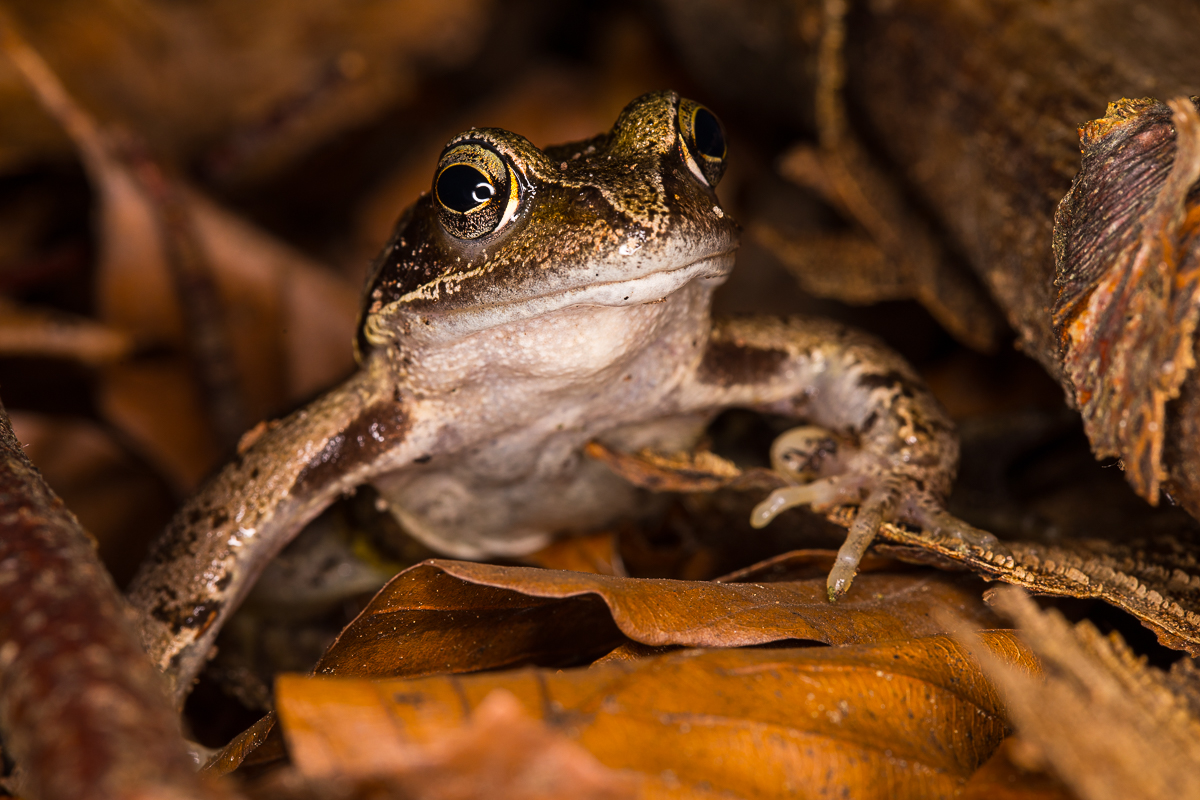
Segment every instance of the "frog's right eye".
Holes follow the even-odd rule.
[[[514,170],[497,152],[481,144],[472,142],[457,145],[443,154],[434,182],[433,191],[439,207],[439,217],[447,232],[460,239],[476,239],[496,231],[509,222],[515,214],[519,201],[520,189]]]
[[[681,99],[677,113],[677,122],[684,146],[684,155],[688,167],[695,176],[714,189],[726,169],[727,146],[723,126],[715,114],[695,101]]]

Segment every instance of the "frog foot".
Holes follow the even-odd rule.
[[[955,517],[944,509],[941,500],[916,477],[894,470],[884,457],[847,445],[822,428],[807,426],[783,433],[772,445],[771,458],[773,469],[792,484],[774,491],[751,512],[751,524],[757,528],[764,527],[786,509],[806,504],[820,511],[841,504],[859,505],[859,510],[827,578],[827,591],[830,602],[834,602],[848,591],[864,554],[885,521],[900,521],[918,526],[940,538],[947,537],[957,540],[963,550],[973,545],[995,552],[1001,547],[994,536]]]

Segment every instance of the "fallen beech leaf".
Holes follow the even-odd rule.
[[[107,118],[122,119],[155,140],[182,163],[194,163],[203,150],[219,149],[209,155],[224,179],[251,180],[296,163],[305,153],[376,117],[382,110],[414,102],[427,78],[471,63],[494,21],[493,4],[484,0],[456,0],[434,3],[412,0],[350,4],[327,0],[261,0],[252,7],[206,3],[196,7],[142,0],[68,1],[47,14],[36,3],[8,2],[29,36],[70,85],[77,87],[83,104]],[[0,69],[0,157],[7,166],[69,157],[69,145],[32,105],[15,78]]]
[[[903,545],[910,553],[904,559],[958,569],[969,568],[987,579],[1000,580],[1048,595],[1100,599],[1133,615],[1156,634],[1163,645],[1200,655],[1200,566],[1189,543],[1175,541],[1147,543],[1132,537],[1121,543],[1099,540],[1066,540],[1055,546],[1020,542],[1005,542],[1008,553],[986,551],[978,546],[966,546],[955,537],[883,523],[875,541]],[[715,488],[776,488],[783,479],[767,470],[755,469],[729,474],[726,468],[696,472],[696,462],[683,457],[663,457],[644,452],[636,454],[620,453],[593,442],[586,448],[589,455],[603,461],[630,482],[652,489],[668,486],[674,491],[710,491]],[[826,512],[826,518],[846,529],[851,525],[858,511],[843,505]],[[904,553],[903,547],[888,552]]]
[[[403,755],[466,723],[494,689],[511,691],[524,708],[587,748],[607,767],[638,773],[645,796],[706,797],[851,796],[861,798],[948,798],[989,757],[1006,732],[999,699],[963,649],[947,636],[936,636],[887,645],[830,648],[689,650],[635,661],[561,671],[541,670],[381,681],[280,677],[276,690],[279,717],[295,763],[304,771],[309,763],[321,774],[362,756],[354,752],[367,735],[376,751]],[[981,633],[989,654],[1019,670],[1035,670],[1036,661],[1010,631]]]
[[[190,220],[190,228],[217,293],[220,315],[204,325],[222,327],[228,338],[236,391],[244,410],[227,427],[236,438],[249,424],[331,383],[352,369],[350,342],[359,304],[356,290],[326,270],[183,185],[174,185],[175,202]],[[143,338],[184,347],[178,321],[186,318],[168,268],[167,247],[154,216],[158,212],[153,199],[130,177],[128,165],[114,159],[92,169],[93,181],[130,183],[111,195],[101,219],[101,237],[106,247],[100,269],[99,288],[107,318],[131,327]],[[212,442],[205,397],[187,361],[175,358],[176,371],[156,365],[131,365],[109,372],[102,396],[102,407],[118,424],[137,435],[137,439],[181,487],[191,487],[209,470],[220,453]],[[155,305],[169,320],[138,322],[142,305]],[[181,446],[180,424],[197,429],[191,435],[209,444]],[[164,409],[161,394],[171,392],[190,396]],[[132,240],[148,251],[134,254],[121,251]],[[126,308],[136,298],[137,311]]]
[[[432,559],[405,571],[389,582],[337,639],[314,669],[315,674],[347,676],[417,676],[445,672],[459,673],[530,663],[548,664],[602,653],[629,639],[650,646],[737,647],[795,639],[842,645],[906,639],[945,631],[930,615],[933,608],[950,608],[969,616],[979,628],[994,627],[999,623],[980,601],[982,585],[973,575],[951,575],[929,570],[865,574],[841,603],[827,602],[824,577],[772,583],[726,583],[632,578]]]
[[[1056,610],[1040,611],[1032,600],[1015,589],[998,589],[993,604],[1018,624],[1021,638],[1044,665],[1044,681],[993,657],[990,644],[972,649],[984,671],[999,687],[1022,741],[1084,800],[1128,800],[1140,798],[1200,797],[1200,719],[1189,709],[1186,698],[1175,695],[1166,676],[1136,655],[1115,632],[1104,637],[1087,619],[1072,627]],[[969,642],[973,636],[964,632],[962,639]]]
[[[285,756],[284,750],[278,729],[275,712],[269,712],[232,740],[223,748],[212,756],[202,768],[201,773],[207,777],[220,777],[228,774],[245,764],[249,765],[278,759]]]
[[[816,190],[848,218],[855,220],[891,263],[907,287],[909,296],[918,301],[957,339],[979,350],[995,350],[1003,326],[995,309],[978,283],[973,281],[949,253],[944,240],[913,207],[898,184],[888,176],[855,135],[850,123],[844,96],[847,71],[845,57],[847,2],[822,5],[821,31],[816,66],[815,108],[819,146],[798,145],[782,157],[778,170],[787,179]]]

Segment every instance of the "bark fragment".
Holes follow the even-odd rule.
[[[225,795],[198,785],[161,679],[142,652],[117,590],[97,558],[91,541],[25,456],[0,405],[0,611],[0,725],[6,750],[24,772],[23,794],[42,800],[97,800],[113,798],[211,798]]]
[[[1193,100],[1181,98],[1165,104],[1152,100],[1124,100],[1111,104],[1105,117],[1080,128],[1084,166],[1056,212],[1054,238],[1058,293],[1054,308],[1054,325],[1063,349],[1063,365],[1095,454],[1121,457],[1128,480],[1139,494],[1155,504],[1166,473],[1162,463],[1168,401],[1175,399],[1194,364],[1194,338],[1200,315],[1200,120]]]

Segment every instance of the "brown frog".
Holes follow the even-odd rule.
[[[410,533],[439,551],[465,558],[526,554],[560,532],[586,530],[637,512],[645,496],[582,453],[593,438],[618,449],[678,450],[692,445],[713,415],[732,406],[788,415],[817,424],[779,440],[774,462],[796,485],[778,491],[755,511],[758,525],[788,505],[853,503],[861,508],[829,580],[831,600],[845,592],[882,519],[898,519],[961,537],[964,543],[992,545],[991,537],[951,518],[940,507],[956,467],[958,445],[946,415],[907,363],[874,340],[832,323],[805,319],[711,319],[710,297],[732,268],[740,228],[723,210],[713,190],[727,166],[723,126],[709,109],[669,91],[637,98],[625,108],[610,132],[579,143],[540,150],[518,135],[496,129],[472,129],[450,140],[439,161],[431,190],[403,215],[369,278],[356,347],[360,368],[349,380],[285,419],[271,424],[182,509],[156,545],[130,588],[129,598],[142,615],[145,645],[181,700],[207,657],[217,632],[266,564],[302,527],[338,496],[370,482]]]

